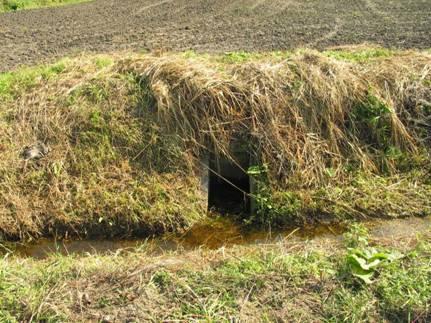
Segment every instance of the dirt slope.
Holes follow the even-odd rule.
[[[215,51],[252,50],[279,50],[303,46],[320,48],[335,45],[369,42],[395,47],[410,48],[431,48],[431,1],[427,0],[372,0],[316,0],[310,1],[296,0],[139,0],[97,0],[90,3],[61,7],[0,14],[0,71],[9,70],[19,65],[45,61],[57,56],[69,55],[83,50],[100,52],[123,49],[153,49]]]

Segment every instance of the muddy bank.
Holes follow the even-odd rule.
[[[43,259],[54,253],[65,255],[83,255],[87,254],[98,255],[121,253],[142,249],[148,251],[149,254],[162,255],[167,252],[182,251],[190,251],[199,248],[214,250],[224,247],[243,246],[257,246],[281,243],[288,245],[310,245],[314,246],[327,245],[329,249],[339,246],[343,239],[343,235],[348,229],[348,223],[330,224],[323,224],[305,227],[293,227],[271,232],[266,230],[256,231],[247,230],[226,219],[219,218],[207,221],[202,224],[195,225],[183,235],[166,235],[166,237],[141,240],[83,240],[57,241],[50,239],[43,239],[34,243],[24,243],[10,244],[2,248],[4,254],[8,250],[19,256]],[[428,236],[431,232],[431,217],[424,218],[412,218],[388,220],[377,220],[362,222],[370,231],[370,239],[381,244],[399,244],[403,247],[408,247],[411,242],[415,242],[418,236]]]
[[[144,50],[194,50],[206,52],[242,51],[262,51],[285,50],[299,47],[320,48],[349,44],[373,43],[396,48],[429,48],[431,36],[430,23],[431,2],[418,0],[408,1],[343,1],[341,6],[338,1],[302,1],[298,0],[284,1],[275,0],[267,1],[250,0],[236,1],[218,1],[188,0],[172,1],[149,0],[141,1],[127,0],[119,2],[107,0],[97,0],[93,2],[58,8],[50,8],[0,14],[0,71],[10,70],[20,65],[52,60],[54,58],[83,51],[102,52],[127,49]]]

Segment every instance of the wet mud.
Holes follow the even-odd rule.
[[[270,231],[266,230],[256,231],[245,230],[236,224],[226,219],[218,218],[203,224],[198,224],[182,235],[172,235],[159,238],[140,240],[84,240],[58,241],[47,239],[43,239],[33,243],[18,243],[3,247],[3,254],[13,251],[15,255],[43,259],[53,253],[65,255],[110,254],[121,252],[135,251],[140,248],[156,255],[171,251],[186,250],[192,250],[197,248],[216,249],[238,245],[257,245],[272,244],[281,242],[300,245],[311,244],[327,245],[329,248],[343,241],[343,235],[348,229],[348,224],[327,224],[298,228],[289,228],[279,231]],[[424,218],[412,218],[388,220],[376,220],[364,222],[369,231],[371,241],[377,241],[384,245],[386,241],[395,241],[408,243],[419,235],[431,235],[431,217]]]

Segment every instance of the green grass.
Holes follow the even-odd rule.
[[[348,51],[340,50],[328,50],[323,53],[328,56],[339,60],[343,60],[353,62],[362,63],[378,58],[385,58],[393,56],[395,53],[395,51],[389,49],[383,48],[367,48],[363,49],[359,48],[360,49],[346,50]]]
[[[388,49],[384,48],[376,47],[355,48],[349,48],[337,50],[326,50],[322,51],[323,55],[333,58],[337,60],[355,63],[366,63],[377,59],[388,58],[400,54],[395,50]],[[295,53],[292,51],[279,51],[255,53],[243,51],[236,51],[232,52],[228,52],[224,54],[216,56],[216,61],[226,64],[238,64],[266,59],[270,59],[281,60],[290,58]],[[184,54],[187,58],[194,57],[201,57],[205,55],[199,54],[193,51],[189,51]],[[305,52],[306,50],[298,49],[297,53]],[[428,50],[424,52],[431,52]]]
[[[63,5],[79,3],[83,2],[92,1],[90,0],[0,0],[0,13],[5,12],[21,10],[26,9],[31,9],[47,7],[59,6]]]
[[[431,245],[428,238],[422,237],[416,246],[401,249],[402,257],[379,266],[371,284],[366,284],[355,277],[347,264],[348,249],[344,247],[332,253],[318,249],[291,251],[280,246],[266,247],[240,247],[226,250],[222,253],[205,251],[151,257],[143,251],[118,252],[114,255],[102,256],[67,256],[53,255],[45,260],[22,259],[11,255],[0,260],[0,321],[13,322],[32,320],[61,321],[82,321],[94,318],[101,319],[114,316],[121,320],[178,320],[208,322],[222,322],[231,320],[254,321],[349,322],[382,321],[401,322],[426,322],[431,316]],[[399,252],[396,247],[389,248],[373,245],[382,252]],[[350,235],[346,240],[350,245],[352,240],[364,236]]]
[[[0,98],[7,99],[14,99],[18,93],[22,93],[22,91],[29,90],[39,82],[43,81],[47,81],[62,73],[65,70],[68,60],[64,59],[54,64],[46,66],[41,66],[21,69],[18,73],[12,72],[0,73]]]
[[[359,47],[360,48],[352,48],[336,50],[326,50],[322,51],[323,55],[333,58],[337,60],[355,63],[366,63],[377,59],[388,58],[400,53],[394,50],[376,47],[363,48]],[[238,51],[234,51],[214,56],[214,60],[220,63],[227,64],[238,64],[257,61],[267,59],[281,60],[290,58],[295,53],[292,51],[282,51],[262,52],[258,53],[254,52]],[[204,57],[211,60],[211,56],[205,54],[197,53],[191,50],[184,53],[184,57],[189,58],[200,58]],[[298,49],[296,53],[306,52],[306,50]],[[429,52],[429,50],[424,52]]]

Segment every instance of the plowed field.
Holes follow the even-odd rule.
[[[238,50],[257,51],[286,50],[298,47],[311,47],[320,49],[331,46],[368,42],[396,48],[431,48],[431,0],[345,0],[341,1],[331,0],[164,0],[97,0],[92,2],[68,6],[6,13],[0,15],[0,71],[8,70],[22,64],[29,64],[50,60],[54,57],[69,55],[82,51],[102,52],[125,49],[150,50],[194,50],[208,52],[234,51]]]

